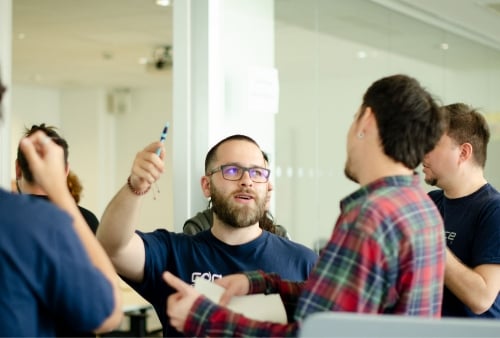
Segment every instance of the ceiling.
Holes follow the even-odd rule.
[[[156,5],[154,0],[87,0],[83,1],[69,0],[13,0],[13,70],[12,75],[14,84],[30,84],[59,87],[80,86],[125,87],[140,87],[164,85],[169,78],[168,73],[172,69],[167,65],[159,71],[154,65],[139,64],[139,60],[152,59],[158,47],[172,46],[172,7],[163,7]]]
[[[159,51],[164,51],[163,47],[172,45],[172,6],[166,7],[157,6],[154,0],[13,0],[13,82],[17,84],[62,87],[87,86],[118,87],[144,87],[164,85],[170,78],[171,67],[167,65],[160,69],[155,66]],[[373,0],[372,2],[409,14],[434,25],[452,29],[456,33],[500,50],[500,0]],[[287,21],[287,13],[295,12],[291,17],[300,17],[295,13],[318,2],[294,0],[275,0],[277,20]],[[348,3],[352,0],[323,0],[323,4]],[[139,62],[148,59],[147,65]]]

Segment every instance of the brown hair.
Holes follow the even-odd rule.
[[[78,177],[75,173],[70,170],[68,175],[67,178],[67,184],[70,192],[74,199],[77,204],[79,203],[81,197],[81,193],[83,189],[83,187]]]

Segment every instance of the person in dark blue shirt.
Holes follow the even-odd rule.
[[[500,318],[500,193],[484,178],[484,170],[490,133],[486,120],[478,111],[462,102],[441,107],[447,116],[448,124],[446,131],[435,148],[424,159],[423,164],[426,183],[442,188],[428,193],[437,206],[444,220],[447,248],[445,275],[445,286],[442,307],[442,316]]]
[[[21,140],[20,147],[32,171],[34,181],[45,189],[51,202],[28,195],[13,194],[0,189],[0,295],[0,337],[26,336],[30,337],[41,336],[46,337],[55,336],[59,327],[63,323],[79,332],[107,332],[118,326],[123,316],[118,278],[108,257],[86,224],[67,186],[62,157],[62,149],[40,130],[29,137]]]
[[[174,290],[163,282],[162,275],[167,269],[191,285],[199,277],[212,281],[231,273],[259,269],[269,272],[275,272],[288,280],[301,281],[306,280],[318,257],[311,249],[262,229],[258,224],[266,211],[266,201],[270,171],[267,167],[261,149],[252,138],[242,135],[232,135],[222,140],[209,150],[205,160],[205,173],[200,180],[203,194],[212,201],[213,221],[212,227],[193,236],[175,233],[162,229],[147,233],[135,231],[141,199],[163,172],[165,151],[161,142],[153,142],[137,154],[128,181],[108,205],[102,217],[97,236],[110,256],[119,274],[140,294],[153,305],[163,326],[163,336],[183,336],[169,324],[166,314],[166,299]],[[156,155],[157,148],[161,148],[160,156]]]

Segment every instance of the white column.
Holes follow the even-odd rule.
[[[4,96],[2,106],[2,117],[0,120],[0,186],[10,190],[11,170],[13,165],[10,161],[10,131],[11,97],[12,87],[11,74],[12,34],[12,0],[0,0],[0,76],[4,85],[9,89]]]
[[[234,133],[243,133],[255,139],[270,154],[274,154],[274,113],[256,111],[248,100],[253,95],[249,95],[249,79],[254,78],[255,70],[272,70],[274,63],[274,2],[270,0],[187,0],[176,2],[174,8],[174,59],[173,122],[171,126],[173,138],[174,214],[175,230],[180,231],[185,220],[206,207],[207,203],[201,192],[200,179],[203,174],[205,156],[210,147],[221,139]]]

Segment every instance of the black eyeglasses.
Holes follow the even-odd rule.
[[[257,167],[248,168],[235,165],[223,165],[218,168],[212,170],[206,175],[209,176],[219,171],[221,172],[224,179],[232,181],[236,181],[241,179],[244,173],[244,172],[248,172],[251,180],[256,183],[264,183],[268,181],[270,174],[270,170],[265,168]]]

